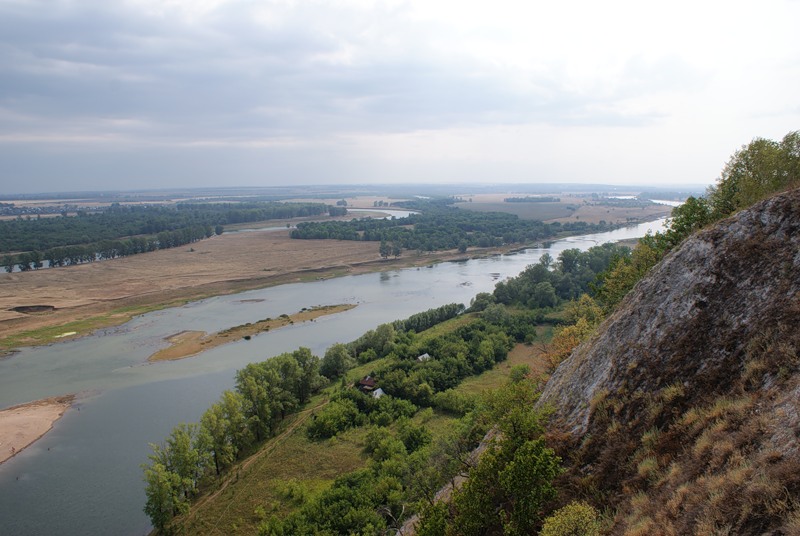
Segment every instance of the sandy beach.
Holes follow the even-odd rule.
[[[71,405],[74,399],[74,395],[48,398],[0,410],[0,464],[23,450],[41,437],[51,429],[53,425]]]

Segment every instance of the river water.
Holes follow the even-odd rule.
[[[664,219],[608,232],[567,238],[540,248],[532,248],[513,254],[275,287],[203,300],[179,307],[142,315],[117,328],[103,330],[88,337],[44,347],[28,348],[0,362],[0,408],[56,395],[81,393],[76,404],[43,438],[0,466],[0,535],[82,535],[91,534],[142,535],[150,531],[150,522],[142,510],[145,500],[141,466],[150,451],[148,442],[161,442],[178,422],[197,422],[205,409],[218,399],[222,391],[233,387],[235,371],[250,363],[304,346],[321,356],[332,343],[350,341],[378,325],[452,302],[468,304],[478,292],[490,292],[498,281],[517,274],[547,252],[554,258],[566,248],[586,249],[605,242],[642,236],[649,230],[661,230]],[[357,304],[354,310],[287,327],[209,350],[193,358],[147,365],[147,357],[167,344],[164,338],[184,330],[216,331],[317,305],[330,305],[344,303]]]

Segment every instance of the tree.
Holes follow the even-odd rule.
[[[200,434],[211,455],[217,476],[234,461],[239,451],[248,445],[250,434],[243,411],[243,399],[241,395],[232,391],[224,391],[221,400],[213,404],[203,415],[200,422]]]
[[[167,468],[179,477],[180,489],[182,498],[188,500],[196,494],[199,482],[208,462],[199,445],[199,426],[194,423],[182,423],[175,427],[166,441],[168,456]]]
[[[329,379],[334,379],[343,375],[353,365],[354,360],[345,344],[337,343],[329,347],[320,363],[320,373]]]
[[[149,466],[145,466],[144,477],[146,484],[145,491],[147,499],[144,510],[155,527],[162,531],[166,528],[170,520],[177,514],[188,509],[188,503],[184,503],[177,494],[180,487],[180,479],[178,475],[167,470],[163,464],[157,462]]]
[[[280,399],[275,395],[275,389],[279,382],[277,372],[267,369],[263,363],[252,363],[236,372],[236,388],[243,398],[243,410],[248,426],[254,435],[257,442],[261,441],[272,433],[274,400]]]
[[[561,471],[560,460],[551,449],[546,447],[543,438],[532,441],[527,441],[516,450],[512,459],[499,474],[499,483],[510,504],[507,514],[503,516],[504,534],[523,536],[531,533],[540,520],[541,510],[546,502],[555,498],[556,492],[552,482]]]
[[[708,202],[705,198],[701,198],[689,197],[683,204],[673,209],[670,218],[667,223],[667,229],[664,233],[666,241],[666,247],[671,248],[676,246],[691,234],[712,222],[712,218],[711,209]]]
[[[297,387],[297,398],[301,404],[307,402],[311,395],[321,387],[324,382],[319,373],[319,358],[311,353],[310,348],[302,347],[290,354],[296,361],[300,371]]]
[[[392,250],[390,245],[385,241],[381,241],[379,248],[379,252],[381,257],[385,259],[389,257],[391,253]]]

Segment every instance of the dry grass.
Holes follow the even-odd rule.
[[[14,347],[49,343],[65,332],[75,331],[78,338],[100,328],[123,323],[135,315],[158,308],[178,305],[202,298],[287,283],[300,282],[386,269],[430,264],[437,261],[464,257],[456,251],[425,254],[406,252],[398,259],[384,260],[380,258],[377,244],[370,242],[323,240],[291,240],[287,229],[267,232],[230,233],[204,240],[188,246],[95,263],[20,273],[0,273],[0,352]],[[50,305],[56,310],[42,314],[27,314],[14,311],[15,306]],[[486,254],[501,251],[487,249]]]

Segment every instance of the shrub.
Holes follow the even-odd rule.
[[[600,536],[600,524],[598,511],[590,505],[584,502],[573,502],[551,514],[552,515],[545,519],[540,536]]]

